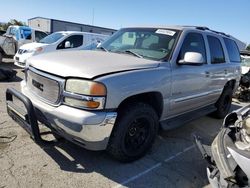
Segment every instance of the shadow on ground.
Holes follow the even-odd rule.
[[[205,116],[173,130],[165,131],[160,132],[153,147],[145,157],[135,162],[126,164],[115,161],[104,151],[94,152],[86,150],[65,140],[57,143],[52,146],[41,147],[45,152],[60,166],[61,170],[77,173],[86,173],[97,172],[119,184],[124,184],[129,187],[138,187],[142,186],[149,187],[160,187],[164,185],[167,187],[202,187],[208,184],[207,178],[205,173],[206,163],[201,157],[199,151],[194,147],[192,150],[188,151],[168,162],[164,162],[176,154],[176,153],[181,152],[186,148],[194,145],[193,134],[198,134],[207,143],[211,143],[221,127],[223,120],[214,119],[209,116]],[[130,178],[136,176],[141,173],[145,173],[140,178],[136,178],[131,181],[125,182]],[[232,105],[232,111],[241,107],[241,106],[237,104]],[[147,173],[144,172],[156,165],[160,166]],[[161,182],[158,181],[160,177]]]

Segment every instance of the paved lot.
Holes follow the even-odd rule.
[[[114,188],[123,187],[174,187],[181,188],[192,187],[196,188],[203,187],[207,187],[208,183],[205,172],[205,162],[201,159],[200,155],[194,145],[191,134],[195,133],[203,137],[204,140],[211,142],[220,128],[223,120],[217,120],[207,116],[196,120],[179,128],[169,131],[160,133],[150,152],[143,158],[135,162],[128,164],[123,164],[113,160],[104,152],[94,152],[88,151],[66,141],[59,142],[53,146],[41,147],[32,141],[27,133],[12,120],[8,117],[5,107],[5,88],[12,87],[19,89],[19,83],[24,75],[9,59],[4,63],[0,64],[0,67],[9,67],[18,70],[17,78],[12,82],[0,82],[0,188],[15,187],[29,187],[33,188],[38,187],[109,187]],[[234,109],[246,104],[236,102],[232,105]]]

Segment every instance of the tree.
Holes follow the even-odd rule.
[[[27,25],[25,22],[19,21],[15,19],[11,19],[9,22],[5,23],[0,23],[0,30],[7,30],[7,29],[10,25],[14,25],[25,26]]]
[[[249,51],[250,51],[250,44],[249,44],[246,49]]]

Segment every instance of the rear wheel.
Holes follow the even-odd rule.
[[[118,118],[111,136],[109,144],[107,149],[110,154],[116,159],[123,162],[129,162],[137,159],[145,155],[151,146],[157,134],[158,128],[158,117],[155,111],[151,106],[147,104],[140,103],[133,106],[128,106],[122,110],[118,114]]]
[[[215,105],[217,109],[214,113],[213,111],[213,116],[220,119],[225,117],[228,113],[230,109],[231,105],[233,92],[232,88],[228,86],[224,88],[223,92],[218,100]]]

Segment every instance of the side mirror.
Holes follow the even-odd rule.
[[[184,55],[184,59],[179,61],[178,63],[181,64],[198,64],[196,65],[202,64],[204,63],[204,59],[201,53],[195,52],[186,52]]]
[[[66,41],[65,44],[64,48],[65,47],[66,48],[70,48],[71,46],[70,42],[68,41]]]

